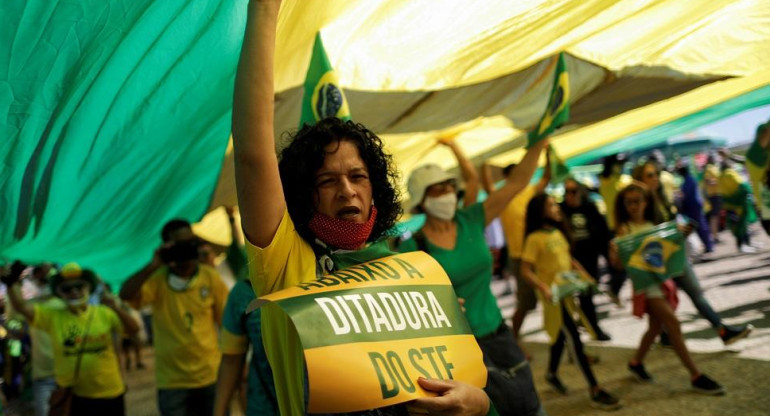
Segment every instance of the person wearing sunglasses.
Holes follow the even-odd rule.
[[[743,325],[737,326],[724,324],[721,318],[705,297],[697,276],[688,257],[684,268],[684,273],[680,276],[674,276],[674,280],[677,286],[685,291],[702,317],[708,320],[719,335],[725,345],[729,345],[749,335],[752,330],[752,325]],[[662,189],[659,177],[660,170],[654,162],[648,161],[634,168],[632,174],[633,178],[646,186],[652,196],[653,212],[656,223],[660,223],[675,220],[676,216],[675,208],[670,203]],[[682,229],[687,237],[694,229],[689,221]],[[668,340],[667,336],[662,336],[662,343],[666,344]]]
[[[590,276],[599,281],[598,257],[608,252],[610,233],[605,219],[599,212],[595,204],[589,200],[585,187],[574,178],[567,178],[564,182],[565,195],[564,200],[560,205],[572,238],[571,250],[573,258],[579,262]],[[592,288],[587,292],[579,294],[580,306],[592,328],[593,336],[600,341],[608,341],[612,338],[599,327],[596,310],[593,300],[594,290]]]
[[[73,397],[70,410],[72,415],[93,414],[125,415],[124,395],[126,387],[123,381],[113,339],[113,335],[134,334],[139,330],[138,323],[126,312],[118,306],[114,298],[106,293],[102,296],[100,305],[90,305],[87,300],[99,280],[93,271],[81,268],[73,263],[64,266],[61,271],[52,277],[50,282],[52,293],[63,300],[66,307],[58,308],[40,304],[33,306],[22,298],[20,285],[21,275],[24,266],[17,262],[3,281],[9,288],[9,297],[15,310],[25,317],[32,327],[46,331],[51,337],[54,360],[54,375],[58,388],[72,387]]]

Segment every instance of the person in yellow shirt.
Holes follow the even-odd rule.
[[[280,0],[255,1],[249,3],[243,47],[236,76],[233,112],[233,135],[236,183],[249,263],[250,277],[255,294],[261,296],[316,279],[330,270],[337,270],[392,254],[384,237],[401,213],[401,206],[395,186],[397,175],[392,165],[392,157],[384,152],[382,141],[362,125],[330,116],[313,125],[304,124],[282,151],[280,164],[275,152],[273,67]],[[298,333],[287,315],[275,303],[262,306],[262,334],[264,347],[272,369],[280,415],[306,415],[305,359]],[[414,400],[410,405],[423,409],[424,413],[452,415],[484,415],[494,409],[483,390],[455,380],[431,380],[420,378],[416,382],[421,388],[439,394]],[[363,414],[406,414],[405,404],[398,404],[370,411]],[[345,357],[328,357],[341,360]]]
[[[121,288],[120,297],[137,309],[150,304],[153,309],[152,325],[154,329],[154,345],[156,353],[156,384],[158,391],[158,405],[162,416],[193,415],[210,416],[214,409],[217,373],[221,355],[218,342],[218,333],[228,292],[225,284],[214,268],[199,261],[198,242],[186,220],[173,220],[165,225],[161,233],[164,245],[156,251],[151,263],[128,279]]]
[[[114,335],[133,334],[138,330],[138,323],[116,305],[115,299],[107,293],[102,296],[102,305],[88,305],[88,298],[96,287],[98,279],[92,271],[70,264],[64,266],[61,271],[51,278],[51,290],[67,304],[62,308],[40,304],[31,305],[22,298],[19,281],[24,266],[17,262],[3,281],[9,288],[9,297],[15,310],[22,314],[33,327],[46,331],[49,335],[53,346],[54,376],[58,387],[72,387],[71,415],[97,414],[112,415],[125,415],[124,397],[125,389],[113,340]]]
[[[575,270],[586,276],[587,274],[580,264],[571,257],[566,225],[559,206],[551,196],[542,193],[532,198],[527,207],[526,222],[526,234],[522,258],[522,275],[537,289],[543,304],[544,324],[551,341],[550,355],[546,382],[558,392],[566,394],[567,390],[558,377],[557,372],[565,344],[569,342],[578,364],[589,385],[589,393],[592,405],[603,410],[613,410],[622,407],[618,399],[600,387],[592,371],[572,315],[576,308],[571,296],[554,302],[551,286],[559,279],[561,274]]]
[[[551,179],[550,151],[546,151],[546,163],[543,174],[537,183],[526,187],[514,197],[499,216],[505,234],[509,259],[509,270],[515,278],[517,288],[516,292],[517,300],[516,308],[512,320],[512,332],[523,351],[523,346],[519,339],[520,331],[527,314],[537,306],[537,299],[534,289],[521,274],[521,258],[524,239],[526,208],[530,200],[536,195],[544,191]],[[503,173],[506,179],[516,166],[514,163],[503,168]]]

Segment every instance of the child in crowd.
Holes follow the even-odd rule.
[[[574,311],[575,306],[571,299],[565,299],[556,303],[552,302],[551,285],[561,273],[577,270],[581,273],[585,273],[581,265],[571,257],[567,234],[560,207],[549,195],[542,193],[533,198],[528,204],[526,219],[526,234],[522,259],[522,274],[539,292],[543,306],[545,327],[552,343],[546,380],[554,389],[563,394],[567,394],[567,389],[558,378],[557,370],[567,340],[589,385],[589,391],[593,405],[604,410],[612,410],[622,407],[618,399],[601,388],[596,380],[592,371],[570,311]]]
[[[718,383],[699,371],[691,357],[685,343],[679,321],[674,312],[677,303],[676,286],[671,278],[660,285],[636,291],[634,298],[634,315],[641,317],[647,312],[649,319],[649,325],[634,356],[628,365],[629,370],[641,382],[652,382],[653,378],[646,371],[643,361],[652,344],[661,331],[665,327],[672,345],[679,358],[690,373],[692,386],[697,392],[713,395],[724,393],[724,388]],[[617,196],[615,211],[618,237],[644,231],[654,227],[656,218],[653,195],[643,183],[634,182],[622,190]],[[613,242],[611,249],[611,258],[616,267],[622,267],[618,258],[617,247]]]

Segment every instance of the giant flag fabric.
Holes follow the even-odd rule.
[[[635,290],[640,290],[661,283],[670,278],[682,274],[686,260],[684,250],[684,236],[679,232],[675,221],[668,221],[648,230],[621,237],[615,239],[621,260],[628,274],[631,278]]]
[[[569,117],[569,102],[570,98],[569,77],[563,52],[559,54],[555,72],[553,86],[545,112],[534,129],[528,133],[528,147],[548,136],[567,121]]]
[[[332,68],[327,55],[319,31],[316,35],[312,55],[304,85],[304,91],[300,127],[305,124],[313,124],[322,119],[329,117],[335,117],[345,120],[350,120],[350,113],[347,101],[336,74]]]

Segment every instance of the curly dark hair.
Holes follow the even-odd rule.
[[[525,236],[527,236],[534,232],[545,228],[546,223],[551,224],[561,232],[572,248],[572,236],[568,229],[566,222],[564,218],[557,223],[549,223],[545,215],[545,210],[547,199],[552,198],[549,194],[542,192],[533,197],[528,203],[527,208],[525,222]]]
[[[345,140],[354,143],[367,167],[372,188],[372,196],[378,212],[373,229],[367,241],[374,241],[384,236],[394,225],[402,212],[399,192],[395,185],[398,179],[398,173],[394,167],[391,155],[384,152],[382,140],[361,124],[332,118],[326,118],[311,126],[305,125],[295,133],[289,135],[290,142],[280,153],[279,169],[288,211],[300,235],[308,242],[313,242],[315,237],[308,225],[315,212],[313,197],[316,192],[315,174],[323,165],[327,145]]]

